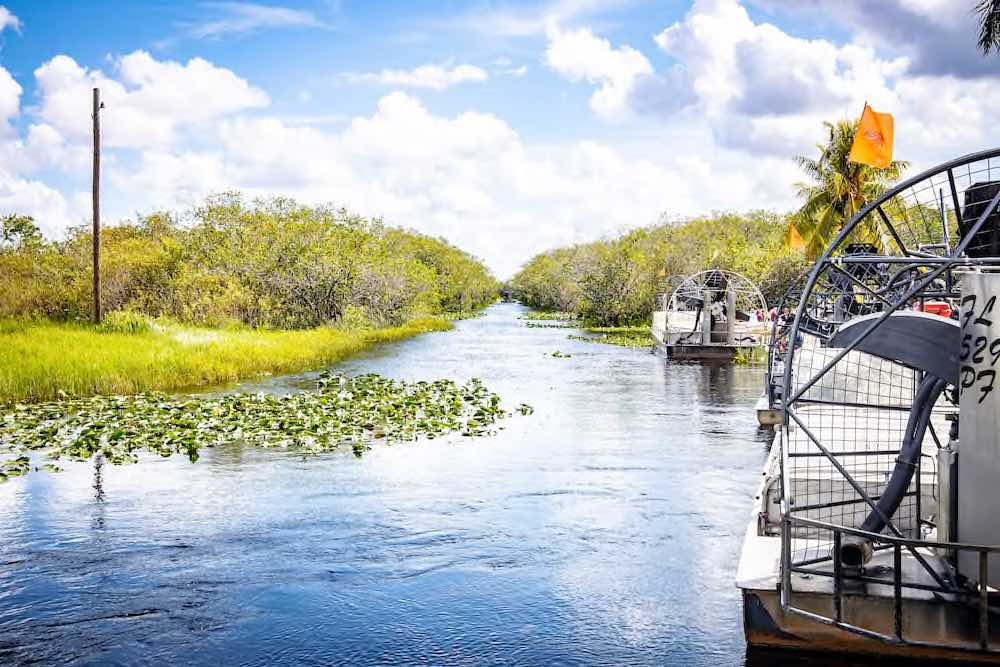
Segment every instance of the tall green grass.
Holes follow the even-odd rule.
[[[327,327],[296,331],[239,329],[228,330],[196,328],[154,321],[145,329],[131,325],[123,332],[85,325],[23,320],[0,320],[0,403],[25,402],[103,394],[126,394],[155,390],[172,390],[227,383],[249,377],[298,371],[333,363],[378,343],[396,341],[425,332],[447,330],[453,325],[445,319],[429,318],[414,320],[398,327],[346,331]]]

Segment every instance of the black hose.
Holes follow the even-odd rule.
[[[703,304],[698,306],[695,316],[695,323],[694,327],[691,332],[688,333],[676,341],[675,344],[681,344],[685,343],[689,340],[691,336],[698,332],[698,325],[700,322],[703,305],[704,302],[701,303]]]
[[[919,386],[912,406],[896,464],[888,482],[873,510],[859,528],[867,532],[880,533],[886,526],[887,522],[897,511],[908,489],[917,467],[927,426],[934,406],[940,395],[947,385],[947,381],[936,376],[926,375]]]

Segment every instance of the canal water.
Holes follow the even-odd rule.
[[[481,318],[458,322],[455,330],[391,344],[334,368],[350,374],[372,371],[402,379],[480,378],[512,408],[523,401],[535,407],[534,415],[509,417],[496,437],[469,439],[460,436],[375,448],[358,460],[347,451],[305,458],[294,452],[230,446],[204,451],[200,460],[148,458],[131,467],[73,465],[59,474],[36,473],[0,486],[0,663],[309,665],[314,664],[602,664],[739,665],[745,662],[740,599],[733,583],[741,541],[769,442],[757,428],[753,408],[762,383],[761,369],[670,363],[648,352],[570,340],[571,329],[526,327],[518,305],[497,304]],[[240,389],[285,392],[309,385],[306,374],[244,384]]]

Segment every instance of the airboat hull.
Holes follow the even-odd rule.
[[[759,424],[762,426],[775,426],[781,423],[782,416],[780,406],[776,406],[772,405],[768,398],[768,394],[766,389],[759,398],[755,407]]]
[[[755,351],[763,346],[763,337],[757,327],[739,327],[740,337],[752,340],[752,345],[737,345],[715,342],[708,343],[696,342],[697,338],[692,339],[690,333],[686,328],[680,331],[673,331],[668,328],[666,321],[667,314],[662,310],[653,313],[653,324],[651,332],[658,350],[669,358],[682,361],[701,361],[730,362],[741,354],[751,356]]]
[[[949,649],[908,644],[892,644],[832,625],[782,611],[778,592],[774,590],[746,590],[742,590],[744,629],[748,649],[789,650],[844,656],[849,655],[877,658],[918,658],[961,663],[1000,664],[1000,656],[979,651],[971,639],[968,649]],[[955,620],[944,608],[945,604],[930,602],[915,602],[907,605],[907,621],[914,626],[922,626],[930,630],[940,642],[955,640]],[[891,624],[892,612],[891,600],[863,596],[857,607],[865,611],[867,625]],[[831,607],[830,595],[816,594],[807,597],[797,594],[797,605],[815,608],[818,613],[827,614]]]
[[[905,642],[889,641],[863,633],[868,632],[890,637],[894,634],[894,595],[892,585],[872,584],[842,590],[842,624],[833,624],[835,594],[832,578],[795,573],[791,575],[791,610],[783,610],[780,600],[782,541],[776,522],[778,499],[774,492],[780,476],[781,441],[776,441],[763,468],[761,486],[755,498],[745,533],[736,578],[736,585],[741,591],[745,640],[749,649],[790,650],[837,656],[851,655],[886,658],[918,658],[969,663],[1000,664],[1000,610],[991,609],[989,615],[990,652],[982,650],[980,642],[981,620],[976,607],[957,603],[945,595],[914,588],[901,588]],[[901,579],[932,589],[934,582],[925,570],[905,551],[901,558]],[[894,560],[890,549],[874,553],[867,569],[883,578],[890,577]],[[928,549],[923,554],[941,575],[945,571],[941,558]],[[816,477],[813,482],[827,488],[834,480]],[[930,505],[932,499],[927,497],[923,504]],[[933,484],[925,480],[926,489]]]
[[[729,346],[707,345],[678,345],[666,346],[664,346],[667,357],[679,360],[699,360],[722,361],[731,361],[738,355],[738,348]]]

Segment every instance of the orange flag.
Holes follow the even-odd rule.
[[[806,244],[796,227],[794,223],[790,223],[786,234],[785,243],[786,247],[795,250],[804,249]]]
[[[879,168],[887,168],[892,161],[893,137],[893,129],[894,123],[892,114],[875,112],[866,103],[856,131],[849,157],[849,161],[868,165]]]

